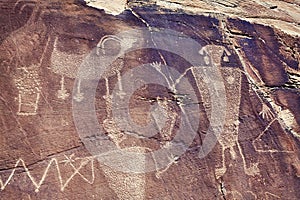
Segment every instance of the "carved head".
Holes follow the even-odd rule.
[[[224,46],[214,45],[207,45],[198,51],[200,55],[205,55],[204,59],[206,64],[209,64],[211,59],[212,64],[219,65],[221,64],[221,60],[224,53],[225,53],[225,56],[223,57],[223,61],[227,62],[229,61],[228,56],[232,55],[231,54]]]

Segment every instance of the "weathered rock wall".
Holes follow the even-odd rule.
[[[299,143],[300,134],[299,55],[299,27],[300,1],[240,1],[236,0],[228,1],[121,1],[111,3],[104,2],[88,6],[82,1],[11,1],[1,0],[0,5],[0,141],[0,199],[248,199],[300,199],[300,178]],[[84,99],[87,88],[80,88],[75,81],[79,67],[89,53],[102,41],[103,48],[118,47],[110,52],[118,51],[124,44],[120,38],[105,42],[103,38],[128,30],[141,27],[153,31],[171,29],[197,42],[203,49],[181,49],[182,55],[191,54],[201,57],[203,66],[209,63],[221,78],[226,97],[224,129],[210,152],[203,158],[199,158],[207,137],[213,109],[205,80],[198,69],[182,57],[163,50],[145,48],[127,53],[113,63],[114,68],[99,80],[95,98],[95,107],[97,118],[105,133],[120,148],[125,148],[130,151],[147,152],[167,147],[173,140],[181,124],[182,106],[191,93],[181,94],[153,84],[136,91],[129,101],[129,112],[134,122],[145,125],[152,117],[160,131],[147,137],[117,127],[110,116],[115,108],[112,103],[114,87],[122,91],[120,82],[127,72],[144,64],[151,63],[154,70],[165,64],[176,70],[187,79],[195,93],[199,119],[196,137],[182,156],[170,155],[168,165],[161,169],[141,174],[119,172],[103,164],[86,148],[87,144],[80,136],[73,116],[74,108],[71,101]],[[167,36],[166,41],[155,45],[168,45]],[[87,133],[86,138],[98,138]],[[181,42],[179,37],[174,43]],[[154,162],[161,162],[153,157]]]

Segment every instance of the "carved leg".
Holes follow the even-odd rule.
[[[77,91],[74,97],[73,97],[77,102],[81,102],[84,98],[84,93],[81,93],[81,82],[80,78],[78,82],[77,85],[78,83],[77,87]]]
[[[226,169],[225,158],[225,151],[226,149],[223,145],[222,148],[222,156],[221,154],[222,158],[222,167],[218,168],[219,167],[216,167],[215,172],[216,179],[218,179],[222,177],[226,172],[227,168]]]
[[[106,104],[107,119],[111,119],[112,105],[112,95],[110,95],[110,91],[109,86],[108,78],[105,78],[106,92],[107,93],[103,96],[105,100]]]
[[[239,143],[240,142],[237,142],[237,146],[239,150],[239,152],[242,158],[244,171],[246,174],[251,176],[258,175],[259,173],[258,163],[253,164],[253,162],[250,167],[247,167],[245,157],[242,151],[242,149]]]
[[[117,76],[118,82],[119,92],[117,93],[122,100],[126,94],[123,90],[123,87],[121,79],[121,74],[119,70],[117,72]]]
[[[237,159],[236,158],[236,154],[233,146],[231,146],[230,149],[230,154],[233,160]]]
[[[60,84],[61,82],[61,87],[59,91],[58,89],[57,96],[57,97],[64,100],[69,97],[69,94],[65,88],[65,80],[63,75],[61,78]]]

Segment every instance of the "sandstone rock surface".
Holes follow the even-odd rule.
[[[300,2],[289,0],[246,1],[232,0],[213,0],[191,1],[187,0],[107,1],[80,1],[74,0],[30,1],[0,0],[0,145],[0,199],[198,199],[259,199],[274,199],[295,200],[300,199],[300,95],[299,91],[300,73]],[[125,173],[106,165],[87,147],[90,142],[100,149],[106,147],[100,145],[102,138],[88,131],[90,126],[88,119],[89,114],[79,113],[87,118],[74,119],[74,104],[93,100],[97,121],[107,137],[104,142],[111,141],[116,148],[135,153],[151,155],[150,160],[121,158],[123,164],[131,164],[137,170],[147,170],[151,165],[158,168],[146,173]],[[97,82],[95,96],[87,96],[88,89],[84,78],[78,78],[78,72],[88,55],[96,49],[99,56],[120,55],[111,64],[111,69],[102,73],[103,77],[92,76]],[[148,37],[141,32],[127,40],[115,36],[121,32],[142,28],[153,33],[168,29],[183,34],[172,43],[180,55],[157,48],[170,45],[167,38],[172,38],[171,34],[157,41],[150,35],[149,40],[138,40]],[[219,137],[211,138],[217,141],[208,152],[205,145],[211,129],[212,117],[216,111],[224,115],[223,129]],[[128,101],[128,114],[134,123],[143,126],[150,122],[154,124],[154,129],[142,129],[141,133],[132,131],[129,126],[123,125],[128,118],[113,119],[113,114],[122,113],[123,103]],[[190,130],[196,133],[190,145],[176,138],[177,132],[184,124],[182,120],[186,115],[196,119],[184,133],[189,138]],[[153,157],[151,152],[169,147],[174,143],[187,148],[182,155],[169,154],[165,157]],[[130,48],[140,42],[144,46],[149,43],[153,48],[138,49],[119,55],[123,48]],[[199,44],[200,49],[187,48],[180,40],[191,39]],[[147,64],[148,68],[138,77],[131,71]],[[185,60],[183,56],[199,58],[200,66],[191,66],[191,60]],[[128,98],[123,98],[136,84],[141,86]],[[87,63],[87,76],[92,75],[94,65]],[[212,68],[215,76],[208,78],[202,74]],[[210,85],[215,85],[220,90],[211,94]],[[144,78],[152,80],[153,84],[142,85]],[[80,127],[87,131],[84,136],[77,133]],[[178,88],[172,90],[172,81],[174,86],[178,79]],[[191,110],[196,112],[184,113],[185,108]],[[226,99],[226,104],[222,104],[221,98]],[[170,88],[161,86],[165,82]]]

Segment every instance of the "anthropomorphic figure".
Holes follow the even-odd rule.
[[[222,75],[226,93],[226,110],[225,123],[223,129],[223,131],[217,138],[222,148],[222,155],[221,166],[216,168],[215,174],[218,179],[223,176],[227,170],[225,162],[225,152],[228,148],[232,159],[236,160],[236,152],[234,148],[237,147],[240,155],[242,157],[244,170],[247,175],[254,175],[258,173],[258,169],[256,165],[254,165],[249,168],[246,165],[245,158],[238,140],[238,136],[239,120],[238,121],[241,93],[241,74],[240,70],[236,68],[224,67],[221,66],[221,62],[223,57],[223,61],[227,62],[230,60],[228,58],[231,54],[225,47],[217,45],[208,45],[199,50],[199,54],[204,56],[204,60],[206,64],[210,64]],[[203,103],[208,115],[208,118],[210,118],[210,95],[205,84],[208,81],[200,76],[202,69],[195,67],[191,70],[194,76],[202,98]]]

